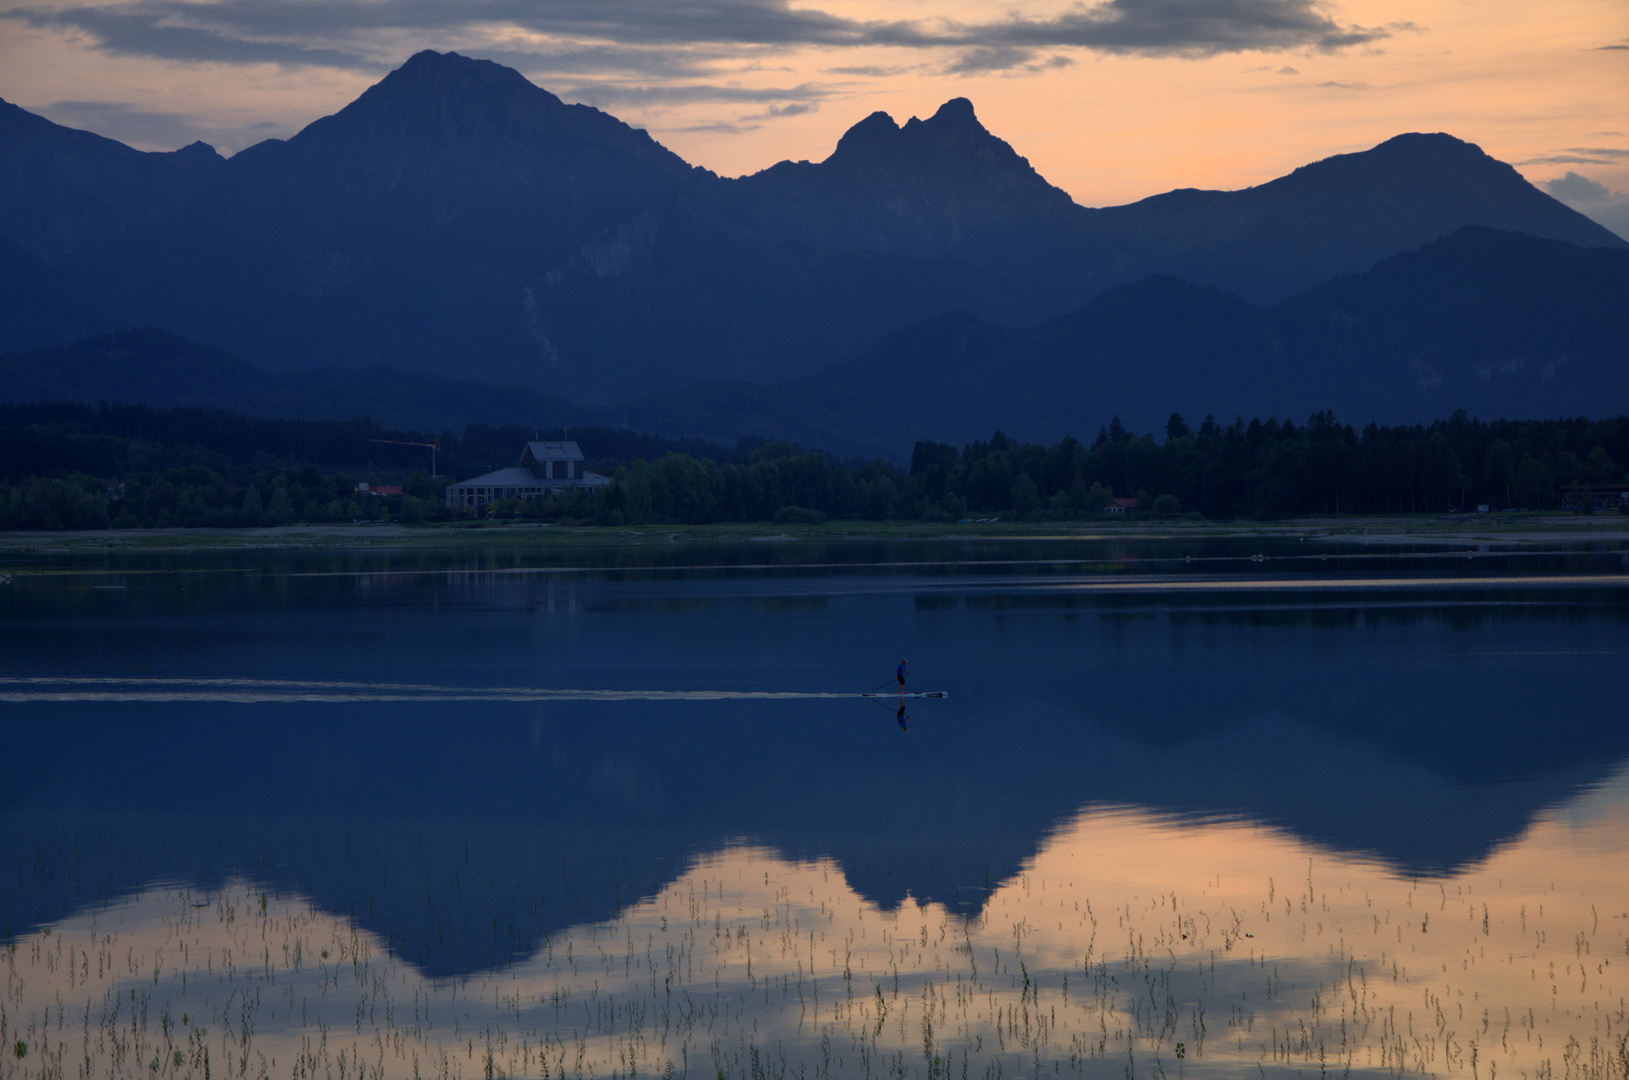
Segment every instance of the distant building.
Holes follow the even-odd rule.
[[[540,480],[580,480],[583,476],[583,456],[577,443],[564,441],[533,441],[526,444],[520,459],[520,468],[527,470]]]
[[[1576,483],[1565,486],[1562,503],[1574,509],[1612,509],[1629,507],[1629,485],[1619,484],[1599,484]]]
[[[1124,513],[1137,508],[1137,500],[1134,498],[1115,498],[1111,503],[1104,507],[1105,511],[1111,513]]]
[[[593,490],[608,485],[610,478],[583,469],[584,457],[577,443],[568,441],[534,441],[527,443],[522,453],[519,466],[501,469],[448,485],[445,494],[446,506],[455,509],[474,509],[497,500],[532,498],[573,488]]]
[[[383,497],[403,494],[403,487],[399,485],[378,485],[363,481],[356,485],[357,494]]]

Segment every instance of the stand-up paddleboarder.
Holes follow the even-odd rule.
[[[902,658],[896,670],[896,678],[898,682],[901,697],[902,699],[905,691],[905,684],[907,673],[907,661]]]

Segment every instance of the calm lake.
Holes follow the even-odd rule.
[[[0,590],[0,1076],[395,1077],[925,1077],[1377,1075],[1629,1077],[1629,544],[1363,544],[1336,540],[1073,538],[585,545],[497,539],[470,547],[8,557]],[[910,689],[947,695],[900,701],[892,673],[905,657]]]

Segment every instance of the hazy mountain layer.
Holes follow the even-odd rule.
[[[116,309],[98,292],[0,234],[0,349],[29,350],[55,345],[130,325],[131,316]]]
[[[99,336],[48,349],[0,355],[0,401],[15,403],[44,401],[117,402],[224,409],[256,416],[319,420],[371,416],[387,426],[435,432],[472,423],[565,425],[584,423],[592,413],[565,400],[521,387],[493,385],[383,369],[309,369],[279,374],[267,372],[226,351],[194,343],[151,327]]]
[[[0,356],[0,401],[121,401],[225,407],[256,415],[328,420],[370,415],[388,424],[435,431],[476,422],[538,426],[597,424],[732,443],[743,435],[781,438],[842,453],[905,460],[916,439],[964,442],[1000,429],[1024,439],[1088,438],[1116,414],[1136,432],[1159,432],[1173,410],[1195,421],[1205,415],[1302,419],[1326,408],[1359,423],[1427,421],[1463,408],[1484,418],[1596,415],[1629,399],[1629,311],[1620,301],[1629,291],[1629,251],[1581,248],[1522,235],[1472,228],[1268,307],[1166,276],[1108,290],[1080,309],[1031,329],[1010,328],[953,312],[895,332],[867,353],[802,379],[770,384],[707,382],[618,404],[583,406],[531,390],[380,369],[313,368],[272,375],[229,353],[151,329],[118,333],[41,351]]]
[[[1030,329],[1001,328],[964,313],[947,315],[893,334],[863,356],[792,383],[702,385],[629,404],[624,411],[636,426],[727,440],[749,432],[899,460],[919,437],[965,443],[999,428],[1019,438],[1052,440],[1068,432],[1087,439],[1117,414],[1135,432],[1161,432],[1171,411],[1188,416],[1304,418],[1325,408],[1350,421],[1411,422],[1442,418],[1460,407],[1484,418],[1596,415],[1629,400],[1629,251],[1582,248],[1514,233],[1471,228],[1265,308],[1212,288],[1162,276],[1106,291],[1078,310]]]

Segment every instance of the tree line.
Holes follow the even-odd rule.
[[[483,516],[611,525],[843,519],[956,521],[971,517],[1056,520],[1097,516],[1125,501],[1138,516],[1273,519],[1287,516],[1558,508],[1577,485],[1624,484],[1629,460],[1629,418],[1483,422],[1459,413],[1437,424],[1353,427],[1325,411],[1300,424],[1272,419],[1191,425],[1173,413],[1161,438],[1129,431],[1116,419],[1088,445],[1068,436],[1050,445],[1021,443],[1000,433],[962,446],[918,441],[907,468],[883,461],[846,461],[787,443],[744,439],[733,448],[611,429],[573,431],[593,469],[613,474],[609,488],[484,506]],[[429,461],[424,433],[387,431],[368,418],[341,422],[266,420],[201,409],[50,404],[0,407],[0,529],[244,527],[306,522],[449,520],[459,516],[441,502],[445,481],[428,475]],[[526,439],[568,434],[473,424],[435,437],[443,473],[464,476],[513,463]],[[404,491],[383,498],[357,491],[357,480],[400,483]]]
[[[928,440],[916,443],[908,471],[880,462],[845,465],[781,442],[760,446],[742,462],[723,464],[676,455],[618,470],[597,514],[610,523],[796,520],[819,517],[956,521],[973,515],[1056,520],[1101,514],[1124,499],[1133,513],[1170,517],[1187,513],[1215,520],[1246,518],[1264,520],[1311,514],[1362,514],[1558,508],[1574,485],[1624,484],[1629,456],[1629,418],[1482,422],[1461,412],[1437,424],[1354,427],[1323,411],[1301,426],[1289,421],[1236,420],[1225,427],[1209,416],[1195,428],[1173,413],[1161,440],[1127,431],[1116,419],[1087,446],[1069,435],[1052,445],[1024,444],[998,433],[960,448]]]
[[[462,433],[391,430],[366,417],[343,421],[307,421],[251,417],[220,410],[128,404],[33,403],[0,405],[0,529],[87,529],[180,526],[233,528],[306,522],[417,521],[442,517],[442,480],[431,478],[432,459],[440,474],[468,475],[515,463],[525,440],[571,438],[582,444],[591,466],[607,470],[628,461],[680,453],[730,459],[731,451],[701,440],[679,440],[608,428],[556,430],[469,424]],[[380,497],[357,491],[358,481],[404,487],[403,493]],[[434,460],[427,444],[438,444]]]

